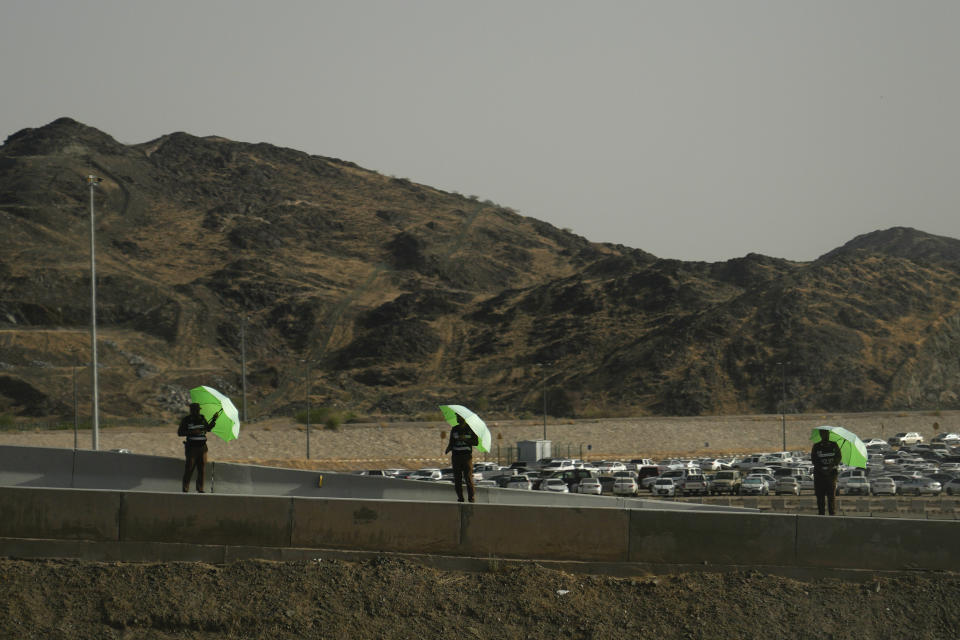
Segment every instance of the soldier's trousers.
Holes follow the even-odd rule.
[[[460,455],[454,454],[452,457],[452,464],[455,490],[459,502],[464,502],[463,489],[463,484],[466,484],[469,502],[474,502],[474,497],[475,491],[473,479],[473,467],[471,455]]]
[[[193,444],[191,443],[185,443],[185,466],[182,484],[182,488],[183,492],[188,492],[191,478],[195,468],[197,472],[196,487],[198,492],[204,492],[205,474],[205,465],[207,461],[208,448],[206,443]]]
[[[818,511],[820,515],[825,515],[825,506],[829,511],[829,515],[836,515],[836,509],[837,473],[821,474],[814,473],[814,486],[817,502]]]

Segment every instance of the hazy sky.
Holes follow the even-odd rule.
[[[0,138],[68,115],[125,143],[141,143],[173,131],[268,143],[352,161],[368,169],[495,202],[600,242],[617,242],[669,258],[716,261],[755,253],[809,261],[862,233],[902,225],[960,239],[960,81],[960,3],[956,0],[631,0],[627,1],[511,0],[188,1],[0,0]]]

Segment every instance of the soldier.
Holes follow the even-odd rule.
[[[820,515],[825,515],[825,502],[826,502],[831,516],[836,514],[836,498],[838,470],[841,460],[841,449],[837,443],[829,440],[830,431],[821,428],[820,433],[821,440],[813,445],[811,452],[811,460],[814,466],[814,487],[817,500],[818,511]]]
[[[469,502],[474,503],[475,493],[473,480],[472,453],[472,448],[480,443],[478,437],[464,421],[462,417],[457,416],[458,424],[451,429],[449,441],[444,453],[452,452],[451,457],[456,495],[459,503],[464,501],[463,490],[463,483],[466,483]]]
[[[182,492],[188,492],[191,478],[194,468],[198,469],[196,484],[197,492],[204,493],[205,467],[208,449],[206,441],[206,433],[213,429],[220,412],[219,410],[209,422],[200,414],[200,405],[192,402],[189,406],[191,412],[180,420],[178,431],[178,436],[185,437],[184,443],[185,455],[185,468],[182,483]]]

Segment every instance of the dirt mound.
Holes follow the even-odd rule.
[[[876,579],[862,584],[829,579],[806,582],[749,572],[620,578],[571,574],[531,564],[501,569],[493,560],[485,573],[434,570],[386,555],[361,563],[327,560],[282,563],[247,561],[221,566],[189,563],[109,564],[62,561],[0,560],[0,638],[436,638],[441,637],[564,638],[829,638],[833,639],[896,638],[933,639],[955,638],[960,619],[955,603],[960,592],[960,578],[952,574]]]

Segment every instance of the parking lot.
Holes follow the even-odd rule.
[[[817,513],[809,454],[802,451],[776,451],[723,458],[687,458],[584,461],[570,458],[546,458],[533,462],[514,462],[507,466],[482,461],[474,464],[474,481],[478,486],[498,489],[546,491],[615,496],[753,508],[774,513]],[[837,507],[839,515],[870,517],[938,519],[953,520],[960,517],[960,436],[948,432],[936,435],[933,444],[925,444],[918,433],[900,433],[886,441],[869,437],[865,468],[843,466],[839,469]],[[452,481],[452,470],[439,468],[415,470],[393,469],[382,473],[403,478],[444,482]]]

